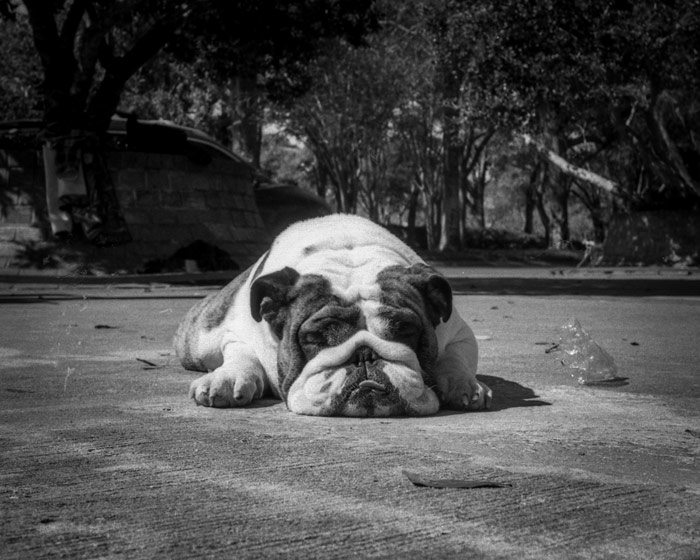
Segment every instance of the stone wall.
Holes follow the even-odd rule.
[[[241,268],[245,268],[264,251],[268,243],[268,237],[255,203],[251,168],[233,160],[215,157],[208,164],[198,164],[183,155],[158,154],[122,151],[109,152],[108,160],[120,204],[134,242],[111,248],[99,248],[82,241],[59,243],[52,239],[47,218],[42,159],[38,151],[29,149],[19,150],[0,149],[0,272],[4,269],[21,266],[42,267],[70,263],[85,271],[93,269],[109,272],[137,272],[148,261],[167,258],[177,250],[197,240],[204,241],[226,251]]]
[[[43,182],[43,169],[39,165],[39,153],[33,150],[8,150],[0,149],[0,271],[12,266],[18,253],[22,247],[40,242],[46,238],[49,230]]]

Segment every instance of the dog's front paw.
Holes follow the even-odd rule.
[[[238,375],[227,372],[216,370],[193,381],[190,386],[189,395],[198,405],[222,408],[227,407],[241,407],[247,405],[262,392],[255,377],[242,374]]]
[[[492,391],[488,386],[473,378],[471,378],[463,382],[448,388],[442,392],[442,398],[443,404],[446,408],[458,410],[468,410],[472,411],[477,410],[490,409],[493,395]]]

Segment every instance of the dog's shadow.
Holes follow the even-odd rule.
[[[530,388],[522,385],[518,383],[494,376],[484,375],[477,375],[478,380],[486,384],[493,392],[493,398],[490,410],[497,411],[510,408],[542,406],[549,406],[551,403],[539,399],[538,395]]]

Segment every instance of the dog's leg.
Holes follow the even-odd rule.
[[[223,351],[223,363],[211,372],[198,378],[191,383],[189,393],[190,397],[194,399],[198,405],[217,407],[241,407],[247,405],[255,399],[262,397],[268,388],[264,369],[253,351],[245,343],[233,342],[227,344]]]
[[[251,273],[251,266],[218,292],[208,296],[194,305],[188,312],[181,322],[174,338],[174,346],[176,353],[184,367],[189,370],[207,372],[219,367],[224,362],[221,350],[224,337],[227,330],[226,324],[229,313],[235,305],[236,298]]]
[[[434,375],[437,387],[437,392],[443,407],[452,409],[465,410],[472,410],[489,409],[492,398],[492,392],[490,388],[476,379],[476,375],[478,359],[478,346],[471,328],[459,317],[460,325],[453,339],[448,343],[438,359]]]

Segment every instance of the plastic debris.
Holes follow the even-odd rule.
[[[573,318],[560,328],[559,348],[565,353],[562,363],[573,370],[572,377],[576,378],[578,383],[582,385],[590,385],[613,382],[623,379],[619,377],[617,367],[613,359],[604,349],[600,347],[582,327],[577,318]]]

